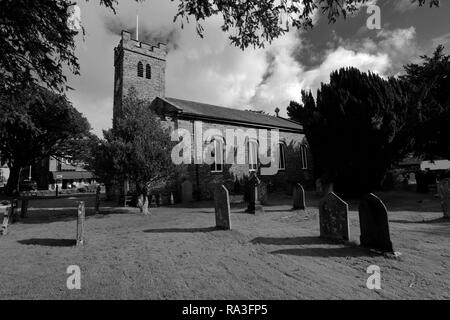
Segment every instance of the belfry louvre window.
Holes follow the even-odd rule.
[[[138,77],[143,77],[144,75],[144,70],[143,63],[141,62],[139,62],[137,66],[137,73]]]
[[[146,66],[146,79],[151,79],[152,77],[152,69],[150,65],[148,63]]]

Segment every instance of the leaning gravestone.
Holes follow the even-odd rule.
[[[214,194],[215,209],[216,227],[220,229],[231,230],[230,215],[231,211],[230,208],[230,204],[229,193],[225,186],[221,186],[216,188]]]
[[[374,194],[369,194],[362,199],[359,206],[359,214],[361,235],[360,238],[361,246],[381,251],[390,253],[394,252],[392,243],[390,237],[387,209],[383,202]]]
[[[322,238],[341,241],[348,241],[349,239],[348,205],[348,204],[331,191],[320,201],[319,206],[320,234],[321,239]]]
[[[438,191],[441,199],[441,203],[444,215],[444,218],[450,218],[450,179],[445,179],[441,181],[440,181],[438,185]]]
[[[300,183],[298,183],[294,186],[293,195],[293,210],[300,210],[298,209],[304,210],[306,209],[305,198],[305,193],[304,189]]]
[[[185,180],[181,185],[182,193],[182,201],[183,203],[192,202],[193,200],[193,188],[192,184],[189,180]]]

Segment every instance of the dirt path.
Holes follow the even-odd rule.
[[[134,298],[139,299],[356,299],[450,299],[450,222],[439,220],[441,213],[423,209],[419,212],[405,210],[394,205],[390,216],[391,236],[396,250],[403,254],[398,260],[374,255],[357,247],[328,244],[318,238],[317,208],[313,202],[308,212],[291,212],[288,205],[277,205],[266,208],[267,212],[264,216],[255,217],[244,214],[242,208],[234,209],[232,219],[233,231],[217,231],[213,229],[214,217],[210,204],[199,205],[195,208],[157,208],[150,217],[129,213],[90,217],[86,221],[88,242],[84,248],[71,247],[77,224],[73,218],[60,218],[56,222],[33,220],[12,226],[10,235],[0,238],[0,299],[18,298],[95,299],[111,298],[116,299]],[[69,291],[66,287],[66,270],[69,265],[80,265],[82,273],[82,291]],[[373,291],[366,289],[367,267],[374,264],[381,268],[382,290]],[[359,236],[358,216],[352,204],[350,218],[352,239],[357,243]]]

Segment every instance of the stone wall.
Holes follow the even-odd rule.
[[[225,164],[222,172],[212,172],[210,166],[205,164],[193,164],[189,165],[184,165],[181,171],[180,180],[188,179],[194,184],[194,198],[201,199],[212,199],[214,190],[217,185],[224,184],[231,194],[243,194],[245,182],[250,173],[248,165],[236,164],[231,165]],[[286,144],[286,169],[273,176],[261,176],[261,180],[267,185],[269,192],[279,191],[288,193],[292,192],[293,185],[300,182],[302,185],[312,187],[313,185],[312,161],[310,153],[308,153],[308,169],[304,170],[301,169],[301,162],[300,145],[306,143],[304,134],[284,131],[280,131],[280,141]],[[252,127],[239,126],[222,123],[203,122],[202,125],[203,132],[209,129],[219,129],[225,138],[225,129],[246,130]],[[186,129],[193,133],[194,131],[194,120],[178,119],[172,119],[173,123],[169,127],[174,128]],[[246,161],[248,164],[248,152],[246,147]],[[203,149],[208,144],[203,140]],[[191,139],[194,144],[195,138],[192,134]],[[194,154],[191,155],[193,160]]]

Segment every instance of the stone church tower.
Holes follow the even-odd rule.
[[[132,39],[130,32],[122,31],[122,38],[119,44],[114,51],[114,64],[115,68],[114,91],[114,96],[113,123],[120,115],[121,107],[123,98],[131,87],[135,88],[140,99],[146,100],[150,103],[157,97],[165,98],[165,83],[166,53],[166,45],[161,43],[155,46]]]

